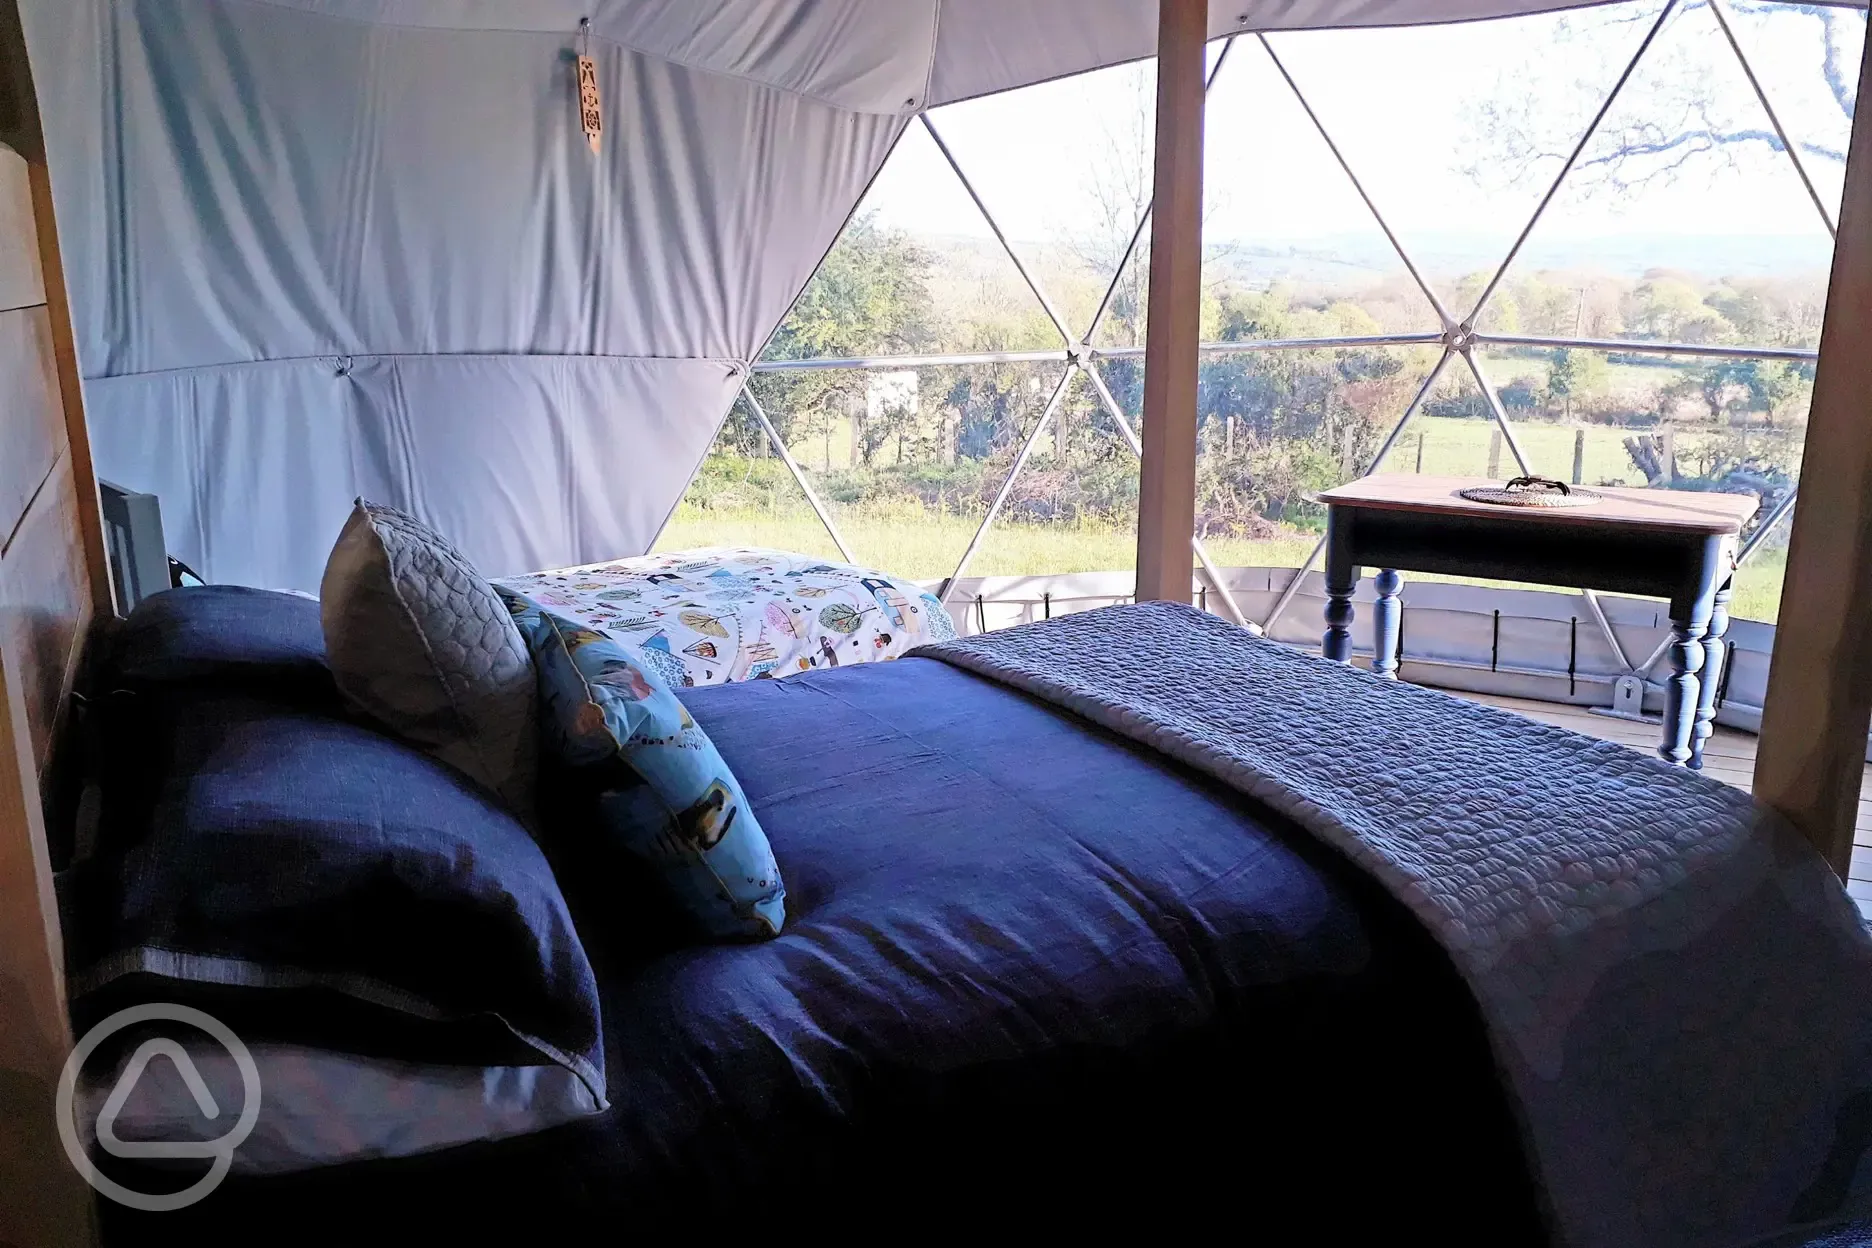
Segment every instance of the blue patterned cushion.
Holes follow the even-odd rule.
[[[784,888],[766,837],[733,776],[718,751],[671,690],[663,673],[636,648],[551,614],[524,598],[508,597],[508,604],[532,649],[539,674],[544,745],[560,765],[596,788],[597,833],[625,852],[652,865],[675,902],[711,937],[770,937],[780,932],[785,912]]]

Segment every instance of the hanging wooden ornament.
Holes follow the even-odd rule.
[[[596,155],[600,150],[603,126],[601,101],[595,61],[589,55],[589,17],[581,20],[580,51],[576,61],[576,73],[581,124],[591,150]]]

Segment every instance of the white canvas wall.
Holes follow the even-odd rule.
[[[48,0],[25,7],[45,113],[100,475],[161,496],[172,551],[212,579],[313,589],[347,504],[360,491],[433,520],[492,574],[638,552],[651,542],[728,409],[741,372],[805,283],[904,122],[594,42],[610,124],[601,154],[590,153],[572,110],[569,36],[374,25],[252,0]]]
[[[649,545],[709,445],[745,370],[802,288],[906,123],[922,108],[1151,54],[1157,0],[226,0],[23,0],[22,9],[45,121],[98,468],[102,477],[161,496],[172,550],[211,579],[312,589],[350,498],[361,492],[436,522],[494,575],[639,552]],[[1568,6],[1530,0],[1214,0],[1211,31],[1459,20]],[[587,14],[605,102],[606,142],[594,157],[577,125],[571,62]]]

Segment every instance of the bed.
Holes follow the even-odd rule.
[[[843,1229],[973,1224],[991,1209],[1053,1230],[1148,1211],[1159,1221],[1230,1216],[1255,1234],[1350,1238],[1412,1226],[1438,1228],[1448,1242],[1539,1243],[1538,1210],[1472,1000],[1435,943],[1385,892],[1273,812],[1145,749],[952,665],[914,658],[685,691],[686,704],[737,772],[789,878],[786,931],[761,945],[661,943],[628,898],[577,917],[598,968],[610,1106],[604,1113],[524,1137],[279,1175],[234,1174],[208,1201],[174,1213],[144,1214],[105,1204],[107,1240],[124,1243],[155,1229],[211,1242],[252,1234],[320,1239],[390,1222],[484,1238],[499,1226],[547,1236],[585,1226],[660,1226],[707,1217]],[[285,737],[344,726],[319,670],[316,604],[252,591],[186,589],[152,600],[171,614],[159,629],[133,627],[113,684],[139,710],[114,721],[157,773],[141,780],[171,819],[283,722]],[[247,794],[249,808],[309,799],[304,787]],[[221,726],[231,688],[249,709],[233,730]]]
[[[1870,1209],[1864,1105],[1872,1102],[1872,940],[1830,870],[1778,818],[1731,789],[1642,755],[1300,654],[1179,605],[1143,602],[922,648],[899,660],[657,692],[654,668],[595,631],[511,599],[537,646],[541,690],[571,680],[572,702],[541,694],[540,722],[583,725],[600,704],[630,708],[657,748],[716,757],[712,803],[664,805],[647,872],[605,855],[603,806],[579,807],[573,771],[542,771],[530,812],[386,731],[336,697],[333,606],[280,595],[217,586],[158,594],[125,626],[103,686],[100,846],[59,880],[76,1022],[83,1031],[131,992],[196,992],[262,1048],[270,1099],[223,1187],[160,1223],[214,1240],[257,1223],[328,1239],[360,1215],[465,1234],[726,1216],[966,1225],[984,1209],[1049,1228],[1131,1214],[1208,1223],[1222,1198],[1261,1236],[1340,1240],[1432,1231],[1444,1243],[1741,1244],[1834,1228]],[[121,1056],[84,1090],[103,1144],[107,1118],[161,1141],[188,1103],[119,1096],[138,1058]],[[766,859],[702,857],[714,883],[689,896],[657,885],[686,842],[726,847],[757,825]],[[707,938],[671,919],[697,900],[731,920]],[[160,1177],[115,1151],[108,1172],[145,1185]],[[112,1206],[113,1236],[151,1229]],[[165,969],[176,955],[210,966],[206,976]]]

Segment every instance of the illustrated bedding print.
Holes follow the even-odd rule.
[[[503,579],[497,586],[593,629],[638,646],[672,686],[695,686],[783,676],[801,671],[895,658],[914,646],[955,638],[954,622],[937,599],[913,583],[869,569],[776,550],[738,547],[702,549],[633,558]]]

